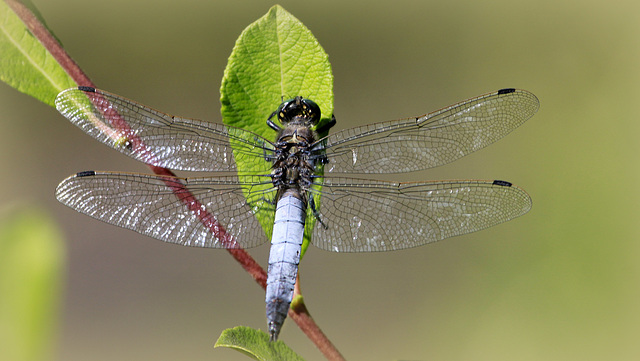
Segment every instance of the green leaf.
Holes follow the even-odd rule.
[[[60,308],[64,263],[64,245],[59,231],[51,219],[41,211],[10,208],[0,212],[0,348],[4,360],[35,360],[52,359],[52,353],[56,339],[58,315]]]
[[[271,8],[267,14],[247,27],[237,40],[225,70],[221,88],[222,117],[225,124],[250,130],[268,139],[275,139],[276,133],[266,125],[266,120],[284,100],[299,96],[309,98],[318,104],[321,109],[323,117],[321,124],[329,120],[333,113],[333,78],[328,56],[310,31],[297,19],[277,4]],[[269,162],[239,160],[236,156],[239,173],[253,172],[263,174],[270,172]],[[269,239],[271,237],[274,212],[264,212],[256,215]],[[304,251],[309,241],[311,231],[315,223],[315,217],[308,211]],[[271,185],[267,184],[261,189],[269,189]],[[319,196],[315,201],[319,207]]]
[[[300,356],[296,354],[282,341],[270,342],[268,334],[260,330],[256,330],[248,327],[239,326],[234,328],[223,331],[216,343],[214,347],[225,347],[237,350],[251,357],[256,360],[263,361],[288,361],[303,360]]]
[[[32,96],[45,103],[54,106],[54,99],[61,90],[76,86],[76,84],[49,52],[45,48],[31,33],[20,19],[4,1],[0,1],[0,79],[20,91]]]

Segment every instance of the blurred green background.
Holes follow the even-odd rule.
[[[423,172],[385,177],[398,180],[468,178],[509,180],[527,190],[535,202],[528,215],[488,230],[405,251],[374,254],[334,254],[310,248],[301,267],[303,292],[312,315],[348,360],[637,360],[640,356],[640,265],[638,163],[640,124],[640,4],[636,1],[470,1],[454,2],[397,0],[392,2],[372,1],[279,2],[313,32],[330,56],[335,77],[335,114],[340,128],[422,114],[467,98],[505,87],[525,88],[538,96],[542,106],[537,115],[500,142],[449,165]],[[4,173],[0,189],[0,204],[28,202],[42,205],[62,227],[67,238],[68,276],[55,360],[246,360],[232,350],[212,349],[221,330],[239,325],[265,329],[263,290],[223,251],[173,246],[90,219],[57,203],[52,194],[57,183],[70,174],[89,169],[149,172],[146,167],[92,140],[47,106],[0,83],[1,130],[0,161]],[[274,5],[264,1],[147,0],[133,1],[33,0],[59,40],[99,87],[176,115],[220,121],[219,87],[226,61],[240,32]],[[289,319],[280,337],[307,360],[319,360],[323,357]],[[269,249],[266,245],[250,252],[264,266]]]

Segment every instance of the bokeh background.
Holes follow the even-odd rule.
[[[640,30],[638,1],[376,1],[328,1],[313,3],[279,1],[313,32],[330,56],[335,78],[335,112],[340,128],[422,114],[467,98],[505,87],[524,88],[538,95],[542,106],[537,115],[500,142],[449,165],[427,171],[391,177],[398,180],[467,178],[508,180],[528,190],[535,204],[528,215],[488,230],[405,251],[374,254],[334,254],[311,248],[301,266],[303,292],[313,317],[349,360],[636,360],[640,358],[640,247],[639,230]],[[0,162],[3,172],[0,189],[0,204],[24,203],[46,209],[59,224],[67,238],[67,276],[55,360],[246,360],[237,352],[212,347],[222,330],[239,325],[265,329],[263,292],[225,251],[178,247],[92,220],[59,204],[52,194],[57,183],[70,174],[89,169],[149,172],[146,167],[92,140],[47,106],[0,83]],[[238,35],[248,24],[265,14],[273,3],[263,1],[147,0],[132,1],[32,0],[64,46],[98,86],[172,114],[220,121],[219,87],[226,61]],[[309,361],[323,358],[292,321],[287,322],[280,338]],[[249,252],[264,265],[269,251],[266,245]]]

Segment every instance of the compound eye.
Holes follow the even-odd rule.
[[[310,120],[313,125],[317,124],[320,120],[321,112],[319,107],[316,103],[309,99],[302,99],[302,111],[304,116]]]
[[[283,124],[288,122],[295,114],[291,114],[292,112],[292,108],[293,106],[294,108],[296,99],[289,99],[281,104],[276,111],[278,120]]]

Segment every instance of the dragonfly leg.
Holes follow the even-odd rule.
[[[321,224],[324,229],[328,229],[328,227],[323,221],[319,212],[316,207],[313,195],[310,194],[308,203],[309,207],[312,211],[314,216],[319,223]]]
[[[272,121],[270,116],[269,118],[266,123],[267,123],[268,126],[274,130],[280,132],[282,130],[281,127],[276,124]],[[272,115],[273,117],[273,114]]]

